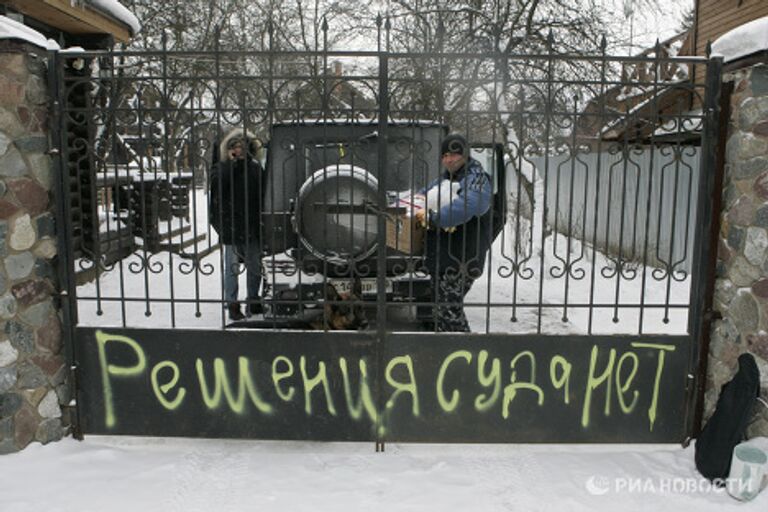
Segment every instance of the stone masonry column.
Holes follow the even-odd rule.
[[[709,418],[713,411],[722,386],[732,378],[738,368],[737,357],[745,351],[755,356],[761,375],[761,396],[768,399],[768,66],[761,64],[726,73],[724,81],[734,83],[734,90],[731,99],[731,114],[727,135],[726,158],[720,233],[718,239],[718,262],[714,301],[714,307],[724,317],[713,324],[708,369],[704,417]],[[748,429],[749,437],[768,436],[768,408],[756,403],[754,419]]]
[[[32,45],[10,41],[0,41],[0,453],[19,451],[35,440],[44,444],[62,438],[67,429],[62,418],[62,405],[70,401],[67,367],[62,349],[60,307],[54,297],[58,287],[55,260],[57,252],[54,209],[51,193],[53,180],[51,159],[48,155],[49,95],[46,52]]]

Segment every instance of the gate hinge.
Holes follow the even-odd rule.
[[[79,386],[79,378],[80,374],[79,365],[75,364],[70,365],[69,370],[70,383],[72,391],[73,401],[77,402],[76,401],[77,393]]]
[[[70,374],[69,386],[71,391],[71,396],[69,401],[66,405],[62,406],[62,409],[66,408],[69,422],[72,432],[73,438],[80,440],[84,440],[84,435],[82,431],[80,423],[77,399],[79,386],[78,381],[79,366],[76,363],[69,366]]]
[[[685,387],[686,391],[689,391],[692,387],[695,382],[696,378],[694,374],[692,373],[687,373],[686,378],[686,382]]]

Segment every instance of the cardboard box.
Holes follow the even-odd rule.
[[[387,246],[401,253],[416,256],[423,254],[424,234],[424,229],[418,225],[414,217],[401,213],[402,209],[392,209],[388,213],[386,224],[386,242]]]

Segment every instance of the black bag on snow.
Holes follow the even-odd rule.
[[[732,454],[735,446],[744,439],[746,430],[753,411],[754,404],[759,396],[760,386],[759,370],[752,355],[745,353],[738,358],[739,368],[733,379],[722,387],[714,413],[700,433],[695,446],[695,461],[698,471],[709,480],[724,479],[729,476]]]

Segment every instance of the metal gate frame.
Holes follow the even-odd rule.
[[[713,224],[717,218],[717,202],[701,199],[719,197],[717,178],[723,162],[717,151],[720,129],[722,59],[686,59],[692,65],[707,66],[703,109],[702,162],[688,326],[688,336],[636,336],[396,334],[387,328],[386,253],[377,251],[377,327],[375,332],[260,333],[257,340],[250,331],[217,331],[218,345],[212,347],[206,331],[111,329],[97,329],[79,326],[73,231],[70,214],[74,192],[68,178],[71,165],[80,165],[68,141],[68,115],[72,115],[64,66],[74,57],[51,51],[50,82],[54,90],[52,134],[57,181],[56,197],[64,344],[77,392],[75,436],[87,433],[184,436],[374,441],[381,450],[386,441],[452,442],[682,442],[697,431],[702,409],[714,273]],[[257,371],[272,357],[272,369],[244,379],[242,371],[236,379],[242,390],[231,400],[225,384],[221,394],[230,404],[201,395],[207,406],[184,411],[182,404],[191,402],[192,377],[180,374],[187,347],[193,347],[198,367],[203,357],[215,368],[218,359],[228,368],[245,357],[258,361]],[[314,365],[320,377],[331,358],[358,358],[342,372],[314,381],[304,369],[305,403],[285,399],[289,393],[277,383],[294,375],[279,370],[275,361]],[[374,53],[380,62],[378,132],[384,141],[389,129],[389,62],[400,55],[380,50]],[[638,395],[626,394],[640,366],[639,380],[648,385],[641,408],[636,407]],[[327,410],[318,416],[312,416],[313,391],[320,384]],[[536,359],[543,354],[548,364],[549,387],[536,377]],[[280,402],[266,403],[257,390],[269,387],[270,380],[278,389]],[[584,390],[582,407],[574,406],[571,385]],[[622,361],[636,361],[630,377],[622,380]],[[378,144],[378,156],[383,168],[387,160],[386,145]],[[508,366],[506,385],[497,374],[499,362]],[[379,206],[386,206],[386,181],[379,188]],[[171,369],[174,376],[160,383],[160,371]],[[610,372],[601,374],[599,367],[607,356]],[[340,419],[340,405],[347,400],[347,417]],[[360,387],[357,397],[351,390],[355,374]],[[589,405],[591,399],[602,405],[603,415]],[[385,219],[379,216],[379,235],[385,232]],[[427,391],[417,391],[417,382],[428,382]],[[611,416],[611,404],[624,414]],[[241,401],[245,388],[252,404]],[[502,61],[525,56],[496,56]],[[325,59],[334,52],[320,52],[318,56]],[[147,362],[159,360],[150,372]],[[517,364],[527,358],[526,370]],[[596,60],[607,61],[604,51]],[[580,372],[570,381],[574,367]],[[111,58],[118,53],[98,53]]]

